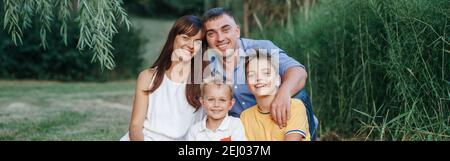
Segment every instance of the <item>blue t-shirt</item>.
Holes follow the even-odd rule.
[[[282,50],[270,41],[266,40],[254,40],[250,39],[240,38],[238,42],[239,46],[239,54],[238,63],[234,70],[232,82],[233,84],[233,96],[236,101],[229,113],[229,115],[236,117],[240,117],[241,112],[248,108],[256,105],[256,100],[253,94],[249,90],[246,83],[245,78],[245,57],[254,53],[251,51],[262,49],[264,49],[260,51],[266,51],[267,54],[271,55],[272,59],[279,61],[278,65],[279,72],[281,77],[283,77],[287,69],[293,67],[300,67],[304,68],[304,66],[294,59],[288,56],[286,52]],[[221,63],[218,59],[214,52],[206,52],[210,63],[211,74],[217,74],[221,75],[225,77]]]

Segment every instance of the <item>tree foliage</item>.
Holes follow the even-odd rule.
[[[115,67],[112,43],[113,36],[118,33],[117,24],[124,24],[129,31],[131,23],[128,19],[127,14],[122,7],[122,0],[2,0],[3,11],[1,13],[3,17],[3,28],[10,36],[15,45],[20,45],[23,43],[22,38],[26,36],[26,31],[34,25],[38,25],[40,28],[39,33],[41,41],[40,44],[45,49],[49,47],[47,40],[48,33],[52,31],[51,25],[55,23],[60,24],[59,32],[63,42],[67,45],[68,30],[70,22],[75,22],[79,28],[79,34],[77,46],[77,50],[91,50],[93,54],[91,61],[94,62],[98,61],[102,68],[112,69]]]

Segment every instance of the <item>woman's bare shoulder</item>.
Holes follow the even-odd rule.
[[[140,86],[138,85],[143,85],[147,86],[150,82],[152,78],[156,72],[156,69],[154,68],[148,68],[144,70],[139,73],[137,80],[137,85]]]

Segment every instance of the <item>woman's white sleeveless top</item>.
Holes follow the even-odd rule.
[[[163,80],[158,88],[154,92],[149,95],[149,101],[148,105],[147,116],[144,122],[144,127],[143,131],[145,140],[153,140],[157,141],[170,140],[184,140],[190,126],[201,120],[204,115],[202,110],[196,111],[194,107],[189,104],[186,98],[186,83],[178,83],[171,80],[164,74]]]

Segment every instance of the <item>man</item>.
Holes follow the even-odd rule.
[[[236,102],[230,112],[231,116],[239,117],[242,111],[256,104],[255,98],[248,89],[244,81],[245,77],[244,57],[248,56],[250,50],[256,50],[261,49],[274,50],[279,52],[266,51],[273,54],[278,58],[279,64],[279,72],[282,78],[282,83],[271,105],[271,115],[274,121],[281,127],[285,127],[290,115],[290,99],[292,96],[302,100],[307,108],[309,120],[307,121],[313,124],[310,128],[311,136],[315,136],[315,129],[317,125],[317,121],[312,112],[311,104],[306,92],[300,90],[306,85],[307,73],[304,66],[289,56],[270,41],[264,40],[255,40],[240,38],[240,29],[231,13],[223,8],[214,8],[205,12],[203,18],[206,34],[206,38],[209,48],[206,53],[210,62],[211,72],[214,74],[220,74],[226,79],[233,82],[234,97]],[[210,54],[211,49],[214,54]]]

